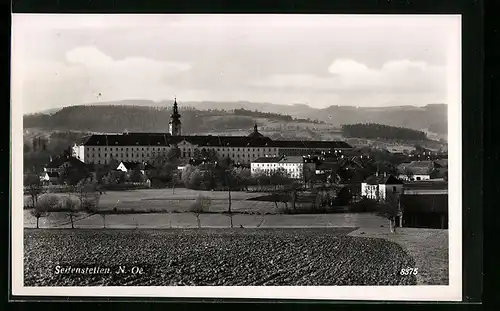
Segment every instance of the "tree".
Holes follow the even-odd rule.
[[[413,172],[410,168],[406,167],[404,167],[403,170],[403,174],[407,179],[411,181],[412,179],[413,181],[413,176],[414,176]]]
[[[135,183],[141,182],[142,178],[142,174],[141,169],[138,164],[132,171],[130,175],[130,180]]]
[[[231,188],[232,184],[231,185],[231,180],[235,178],[230,170],[225,170],[225,174],[227,182],[228,196],[228,213],[230,220],[230,227],[233,228],[233,224],[232,211],[231,209],[232,205]]]
[[[174,162],[180,159],[181,155],[181,151],[179,147],[175,145],[167,152],[166,158],[168,162]]]
[[[309,187],[312,188],[312,182],[315,180],[316,174],[314,167],[309,165],[304,165],[304,180],[305,184],[309,184]]]
[[[396,232],[396,217],[401,216],[400,198],[397,193],[388,193],[385,199],[381,200],[376,206],[376,214],[383,217],[387,218],[389,221],[389,227],[391,232],[394,233]]]
[[[269,176],[270,178],[270,184],[274,186],[274,190],[277,190],[278,186],[284,186],[289,185],[294,182],[293,181],[289,176],[286,170],[282,168],[280,168],[276,170],[273,170]]]
[[[38,198],[43,192],[43,189],[41,181],[39,177],[35,174],[29,174],[25,177],[24,181],[24,185],[27,189],[27,191],[31,199],[33,208],[35,208]]]
[[[71,226],[72,229],[74,229],[74,217],[77,217],[80,211],[79,206],[79,202],[69,196],[63,199],[61,203],[63,211],[64,210],[65,210],[65,214],[70,218]]]
[[[36,228],[39,228],[39,219],[42,217],[46,217],[51,214],[50,213],[58,208],[60,204],[59,198],[57,196],[53,195],[46,194],[46,195],[40,197],[36,204],[35,205],[34,209],[30,212],[32,216],[36,217]]]
[[[200,219],[199,217],[201,213],[204,213],[208,211],[210,207],[211,203],[211,199],[210,198],[205,196],[199,195],[196,200],[192,205],[190,208],[190,212],[191,212],[196,216],[198,228],[201,228],[201,224]]]
[[[82,179],[75,187],[75,192],[80,204],[80,208],[84,211],[90,213],[94,213],[97,208],[99,204],[100,197],[100,193],[98,190],[96,183],[92,183],[87,179]]]
[[[217,152],[213,149],[209,149],[204,148],[200,149],[195,149],[194,152],[193,158],[196,160],[201,161],[199,160],[205,161],[211,163],[218,162],[218,156]]]

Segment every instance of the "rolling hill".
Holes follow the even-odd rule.
[[[183,127],[186,133],[202,132],[206,130],[222,130],[227,129],[225,122],[218,121],[216,129],[208,121],[205,117],[209,116],[212,123],[218,117],[229,118],[233,128],[235,124],[241,124],[240,129],[248,129],[250,124],[256,120],[252,117],[236,116],[232,113],[232,109],[240,109],[289,115],[296,118],[324,121],[331,127],[339,127],[344,124],[367,123],[375,123],[403,127],[435,133],[445,136],[447,132],[447,106],[443,104],[431,104],[423,107],[407,106],[383,107],[374,107],[332,106],[321,109],[313,108],[305,104],[283,105],[276,105],[268,103],[254,103],[242,101],[234,102],[222,102],[205,101],[201,102],[179,102],[182,115]],[[114,102],[96,103],[91,105],[66,107],[59,110],[54,109],[47,113],[41,113],[24,116],[24,128],[43,128],[49,130],[73,130],[119,132],[126,130],[133,131],[167,131],[172,101],[127,100]]]

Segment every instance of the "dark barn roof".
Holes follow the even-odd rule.
[[[86,168],[86,164],[77,159],[73,157],[64,157],[60,156],[62,157],[57,157],[47,164],[46,168],[52,168],[56,169],[59,168],[66,163],[73,167],[85,169],[83,168]]]
[[[364,181],[368,184],[374,185],[383,184],[403,184],[403,182],[395,177],[391,175],[383,176],[384,175],[380,175],[378,176],[374,175],[369,177]]]

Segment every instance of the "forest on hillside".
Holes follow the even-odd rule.
[[[120,132],[129,131],[152,132],[168,132],[170,117],[172,112],[170,108],[162,107],[126,106],[74,106],[70,107],[66,107],[52,114],[33,114],[24,116],[24,128],[38,128],[48,130],[62,130],[102,132]],[[235,124],[240,123],[250,131],[254,122],[252,118],[244,118],[235,116],[230,112],[213,110],[207,111],[198,110],[190,108],[180,109],[183,133],[187,134],[213,130],[222,130],[235,127]],[[219,119],[209,118],[207,117],[222,117]]]
[[[366,123],[364,124],[360,123],[358,124],[354,124],[342,125],[342,135],[345,137],[355,138],[376,139],[384,139],[407,140],[427,140],[427,136],[424,132],[406,128],[385,125],[373,123]]]

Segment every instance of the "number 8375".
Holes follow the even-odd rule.
[[[418,268],[402,268],[400,271],[400,275],[417,275],[418,273]]]

